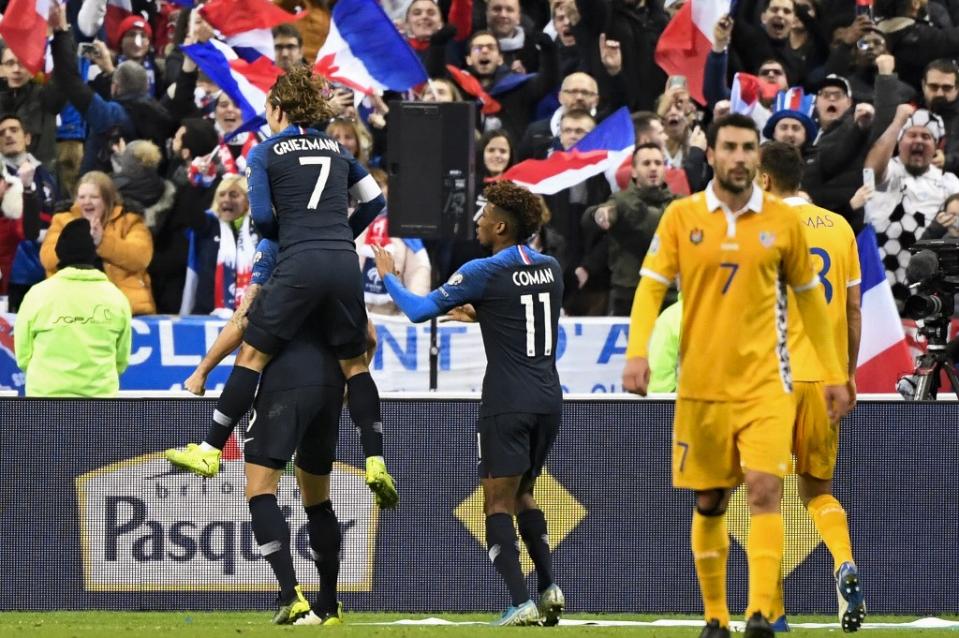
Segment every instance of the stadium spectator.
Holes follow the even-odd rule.
[[[302,10],[306,11],[306,16],[296,22],[303,39],[303,54],[306,60],[311,62],[315,60],[319,49],[323,46],[330,28],[331,5],[334,4],[329,0],[275,0],[275,4],[292,13]]]
[[[388,226],[388,211],[384,210],[357,238],[356,242],[360,265],[364,275],[364,296],[368,312],[381,314],[396,315],[402,313],[387,292],[385,286],[376,269],[374,246],[386,250],[393,258],[397,278],[409,291],[422,296],[428,294],[431,286],[431,264],[422,240],[412,238],[399,238],[390,236]],[[373,168],[370,172],[380,187],[385,197],[389,202],[387,174],[381,169]]]
[[[959,238],[959,193],[955,193],[946,198],[941,211],[937,213],[935,219],[931,221],[924,232],[919,239],[923,240],[948,238],[950,239]]]
[[[228,314],[237,308],[250,281],[257,244],[260,238],[250,215],[247,179],[238,175],[225,175],[215,190],[212,210],[208,211],[201,226],[191,231],[191,246],[193,251],[188,258],[189,268],[195,275],[188,272],[179,314],[206,314],[217,312]]]
[[[959,191],[959,178],[954,174],[942,171],[932,164],[937,146],[944,134],[944,126],[940,117],[924,109],[917,110],[910,105],[900,105],[897,109],[893,121],[870,149],[865,160],[865,167],[874,170],[877,193],[865,206],[866,220],[875,227],[881,256],[898,303],[902,303],[908,295],[905,273],[909,260],[909,248],[941,209],[947,197]],[[898,157],[892,156],[898,148]]]
[[[922,83],[922,90],[924,102],[927,109],[941,117],[945,127],[945,143],[943,149],[938,149],[932,162],[939,168],[954,173],[959,172],[959,68],[953,60],[935,60],[926,68]]]
[[[430,76],[445,73],[444,65],[448,63],[460,66],[464,57],[464,44],[472,31],[472,20],[473,4],[472,0],[455,0],[445,3],[449,23],[444,25],[443,10],[435,0],[413,0],[407,7],[403,26],[408,43],[419,56]]]
[[[211,207],[218,178],[215,173],[211,176],[204,170],[205,160],[218,147],[219,139],[213,124],[209,119],[189,118],[184,120],[172,141],[169,179],[176,188],[176,198],[172,209],[168,215],[159,217],[153,230],[154,252],[149,268],[153,293],[159,314],[175,314],[179,312],[186,278],[189,240],[188,233],[191,229],[200,229],[205,222],[207,209]]]
[[[806,96],[801,88],[796,87],[788,91],[779,93],[775,102],[773,113],[767,121],[762,131],[764,138],[789,144],[804,153],[808,154],[818,134],[818,127],[812,118],[814,107],[814,99],[810,96]]]
[[[661,148],[653,143],[646,143],[636,148],[632,160],[632,181],[627,189],[614,194],[609,201],[599,206],[588,209],[584,215],[592,217],[598,227],[608,232],[608,266],[610,273],[609,316],[628,316],[639,280],[639,271],[662,214],[666,207],[675,197],[664,183],[666,165],[665,156]]]
[[[16,318],[14,338],[17,363],[26,374],[26,395],[36,397],[112,397],[119,390],[119,376],[128,366],[131,342],[131,311],[129,301],[96,265],[99,261],[89,220],[79,217],[66,224],[58,235],[53,255],[56,273],[30,290],[25,297]]]
[[[877,27],[884,33],[889,52],[895,56],[901,79],[918,91],[921,87],[921,82],[924,71],[928,64],[937,59],[956,57],[959,53],[959,26],[944,28],[938,28],[926,20],[928,0],[880,0],[876,5],[876,14],[886,17],[877,23]]]
[[[19,245],[24,238],[23,224],[24,202],[22,182],[16,176],[4,175],[0,178],[0,295],[6,296],[8,292],[9,279],[16,253]]]
[[[419,96],[420,100],[426,102],[438,102],[442,103],[463,101],[463,95],[459,88],[453,81],[446,78],[431,78],[424,87]]]
[[[72,220],[82,218],[89,222],[99,262],[110,281],[126,295],[134,315],[156,313],[147,267],[152,257],[153,247],[151,234],[139,214],[124,210],[113,182],[109,175],[98,171],[91,171],[80,178],[76,201],[68,212],[59,213],[54,216],[40,250],[41,261],[49,277],[55,273],[57,264],[56,245],[63,228]]]
[[[28,143],[30,152],[49,168],[52,168],[56,153],[56,117],[67,101],[67,97],[59,84],[55,81],[42,84],[33,78],[9,47],[0,44],[0,113],[16,115],[21,121],[26,132],[31,137]]]
[[[513,71],[521,74],[538,72],[540,60],[536,45],[536,39],[533,32],[526,29],[521,25],[521,13],[520,0],[488,0],[486,4],[486,27],[492,35],[496,37],[504,62]]]
[[[51,6],[49,20],[54,33],[51,47],[54,63],[53,78],[69,97],[70,101],[84,117],[90,129],[80,173],[95,169],[108,172],[112,169],[111,162],[112,148],[118,140],[149,139],[162,148],[175,129],[175,125],[164,108],[148,94],[148,80],[146,72],[140,64],[129,60],[121,63],[113,74],[111,85],[112,100],[106,100],[84,83],[77,70],[76,45],[62,6],[54,2]]]
[[[794,50],[790,45],[790,36],[797,14],[796,7],[793,0],[745,0],[736,4],[732,34],[732,46],[738,58],[737,70],[744,70],[750,73],[758,72],[759,66],[769,59],[776,59],[784,65],[788,84],[802,84],[806,74],[806,62],[802,53]]]
[[[659,37],[668,22],[668,15],[663,11],[661,3],[652,1],[638,2],[627,0],[617,0],[610,2],[603,0],[576,0],[577,11],[581,18],[576,27],[576,39],[583,58],[583,69],[603,84],[602,77],[607,72],[601,56],[599,44],[601,35],[605,34],[606,39],[618,43],[622,61],[622,74],[629,79],[626,85],[626,103],[630,110],[653,110],[657,98],[665,84],[666,75],[655,63],[651,63]]]
[[[867,102],[872,103],[876,92],[876,80],[882,68],[886,69],[885,74],[891,74],[895,64],[895,58],[888,54],[885,38],[879,29],[872,25],[867,16],[858,16],[850,27],[837,30],[838,35],[823,70],[827,74],[834,74],[846,77],[852,89],[852,97],[856,103]],[[894,83],[900,102],[912,101],[916,93],[912,87],[898,80]]]
[[[496,130],[484,133],[477,144],[478,156],[476,164],[479,168],[475,182],[478,186],[487,183],[500,176],[515,163],[513,145],[508,133],[502,130]]]
[[[276,65],[284,70],[288,70],[295,65],[308,63],[303,56],[303,38],[296,26],[292,24],[280,24],[272,29]]]
[[[140,16],[132,15],[125,18],[119,25],[112,41],[111,48],[117,52],[116,65],[128,60],[134,61],[142,66],[146,72],[148,85],[147,94],[156,97],[160,95],[166,86],[162,74],[162,69],[157,63],[152,50],[151,42],[153,35],[153,30],[149,23]],[[101,73],[94,78],[91,84],[93,88],[106,98],[110,96],[110,86],[112,82],[112,75],[115,69],[110,49],[101,41],[95,41],[96,50],[92,60],[101,68]]]
[[[373,142],[372,136],[366,126],[359,121],[352,119],[334,118],[326,128],[326,134],[336,140],[358,160],[364,167],[369,165]]]
[[[852,91],[848,81],[844,77],[836,75],[828,75],[820,84],[817,91],[815,106],[816,115],[819,125],[823,130],[827,130],[832,124],[840,120],[853,106]]]
[[[552,24],[556,34],[556,41],[559,59],[561,76],[565,77],[581,68],[583,64],[580,50],[576,40],[575,27],[581,20],[576,8],[575,0],[553,0],[552,5]]]
[[[158,170],[162,157],[161,150],[148,140],[136,140],[124,146],[118,157],[113,179],[119,193],[127,209],[142,214],[146,224],[153,232],[162,222],[162,218],[169,214],[175,202],[176,188],[174,184],[159,175]]]
[[[564,78],[559,93],[559,106],[550,117],[529,124],[518,148],[519,161],[530,159],[545,159],[551,150],[558,148],[554,143],[559,138],[560,120],[564,113],[570,110],[584,110],[597,117],[597,107],[599,103],[599,88],[595,80],[586,73],[576,72]]]
[[[496,37],[489,32],[480,31],[474,33],[468,41],[466,61],[470,73],[478,79],[482,90],[499,103],[499,107],[494,114],[485,114],[484,129],[489,130],[502,127],[508,131],[513,139],[521,139],[530,119],[533,108],[558,82],[558,56],[555,45],[549,36],[542,34],[535,35],[540,57],[539,72],[534,75],[518,74],[505,64]],[[476,87],[460,85],[463,90],[474,97],[479,97]]]
[[[225,92],[221,92],[216,99],[214,114],[214,121],[220,137],[220,143],[216,161],[221,165],[224,174],[243,174],[246,168],[246,160],[250,152],[259,143],[259,138],[256,132],[246,131],[234,134],[237,129],[243,124],[243,116],[241,111],[230,97]]]

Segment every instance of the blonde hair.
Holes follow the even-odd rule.
[[[213,199],[214,207],[222,192],[226,191],[237,185],[247,198],[247,209],[245,214],[250,211],[248,181],[244,176],[239,174],[225,174],[222,178],[215,190]]]
[[[109,220],[114,208],[122,203],[122,200],[111,177],[107,174],[101,171],[91,171],[84,174],[77,182],[77,193],[82,185],[87,184],[91,184],[97,188],[104,203],[104,221]]]
[[[338,129],[345,129],[351,132],[357,141],[358,149],[356,160],[365,165],[368,163],[373,144],[372,136],[363,124],[354,120],[337,118],[331,121],[327,127],[326,132],[330,137],[335,137],[334,132]]]
[[[158,146],[148,140],[137,140],[132,142],[128,145],[129,151],[138,164],[151,169],[156,168],[160,163],[162,159],[162,154]]]

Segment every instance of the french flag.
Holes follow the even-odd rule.
[[[20,62],[32,75],[44,71],[44,59],[47,43],[47,20],[52,0],[11,0],[0,22],[0,35]]]
[[[344,85],[367,95],[380,94],[386,90],[403,91],[427,81],[428,76],[419,58],[396,28],[376,0],[338,0],[333,8],[329,32],[324,45],[318,52],[314,68],[315,72],[331,81]]]
[[[912,370],[913,365],[903,328],[878,250],[875,232],[871,226],[866,225],[857,238],[862,277],[861,285],[862,297],[862,330],[856,378],[857,391],[863,393],[890,393],[895,391],[898,376],[902,373]]]
[[[568,151],[553,152],[546,160],[528,160],[518,163],[503,174],[502,179],[511,180],[528,188],[531,192],[544,195],[551,195],[576,185],[603,172],[614,190],[619,190],[616,180],[616,173],[622,164],[630,159],[635,145],[635,132],[628,109],[623,107],[609,116]]]
[[[656,63],[669,75],[682,75],[687,77],[691,96],[701,104],[706,104],[703,89],[704,71],[708,55],[713,45],[713,33],[716,23],[724,16],[731,12],[731,0],[689,0],[671,20],[659,38],[654,55]]]
[[[275,60],[275,54],[273,45],[272,28],[280,24],[293,22],[303,17],[305,12],[294,15],[283,10],[267,0],[211,0],[200,8],[200,15],[224,37],[227,44],[234,48],[240,57],[251,62],[262,56]]]
[[[257,129],[266,123],[265,116],[266,97],[275,82],[283,73],[269,58],[261,57],[252,63],[240,58],[225,44],[211,40],[204,43],[199,43],[182,47],[182,49],[213,82],[232,99],[242,113],[244,124],[233,134]]]

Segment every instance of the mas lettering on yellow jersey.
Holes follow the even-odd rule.
[[[843,371],[848,369],[848,340],[846,310],[848,288],[861,284],[860,265],[855,235],[847,221],[840,215],[814,205],[799,197],[790,197],[782,201],[792,206],[798,214],[803,227],[813,264],[822,285],[827,304],[828,315]],[[789,350],[794,380],[799,381],[824,381],[825,373],[812,345],[803,328],[794,294],[790,290],[788,310],[789,332]]]

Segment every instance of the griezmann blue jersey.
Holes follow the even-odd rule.
[[[288,343],[270,362],[265,369],[260,384],[260,390],[267,391],[285,390],[310,386],[330,386],[339,387],[343,385],[344,379],[340,366],[331,349],[316,326],[310,322],[305,322],[293,340]],[[273,240],[263,239],[257,245],[251,279],[251,283],[262,286],[268,281],[279,258],[279,244]]]
[[[520,412],[542,414],[560,413],[562,406],[562,391],[555,363],[559,316],[563,297],[562,270],[554,258],[537,252],[524,245],[517,245],[502,250],[491,257],[470,261],[453,274],[448,281],[425,297],[419,297],[405,290],[394,275],[386,275],[386,285],[397,304],[413,321],[421,321],[447,312],[460,305],[470,304],[474,306],[482,333],[487,360],[487,368],[483,384],[481,416]]]
[[[355,251],[354,234],[349,223],[348,208],[351,194],[361,205],[381,197],[380,189],[359,162],[330,137],[316,130],[290,126],[254,147],[248,156],[247,172],[251,213],[260,231],[265,237],[277,240],[282,251],[319,248]]]

